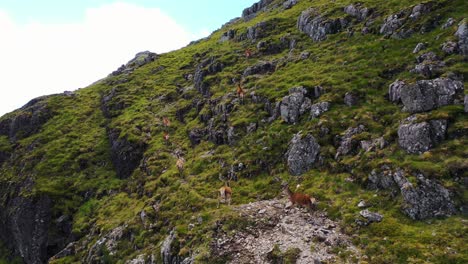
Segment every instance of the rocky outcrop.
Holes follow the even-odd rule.
[[[418,81],[414,84],[405,85],[401,90],[401,99],[404,106],[403,110],[411,113],[415,113],[427,111],[446,105],[453,104],[456,97],[462,93],[464,88],[462,83],[463,82],[445,78],[439,78],[432,80],[424,80]]]
[[[196,68],[195,72],[193,76],[194,83],[194,87],[205,97],[209,97],[211,94],[209,89],[209,85],[204,81],[204,78],[209,75],[215,74],[220,72],[223,70],[224,66],[221,62],[217,61],[214,57],[210,57],[210,58],[203,60]]]
[[[274,63],[266,61],[261,61],[263,62],[260,62],[255,65],[249,67],[245,69],[243,73],[243,77],[246,77],[252,75],[257,75],[255,74],[261,75],[271,73],[275,71],[276,67],[276,66]]]
[[[352,92],[347,92],[344,97],[344,101],[345,105],[349,106],[349,107],[357,105],[359,103],[359,99],[360,99],[358,95]]]
[[[102,255],[103,250],[106,250],[111,257],[116,254],[117,247],[121,240],[125,239],[128,235],[127,225],[122,225],[124,226],[119,226],[115,228],[106,234],[100,237],[89,249],[85,258],[85,263],[100,263],[103,256]]]
[[[200,144],[206,133],[206,130],[201,128],[196,128],[189,131],[188,136],[190,141],[192,145],[196,145]]]
[[[404,203],[401,210],[412,219],[419,220],[436,217],[449,216],[456,213],[455,205],[448,190],[434,181],[426,178],[421,174],[416,174],[417,182],[416,186],[409,182],[403,170],[399,169],[392,171],[388,166],[384,166],[379,170],[373,170],[368,179],[368,187],[372,189],[380,189],[393,191],[393,194],[402,193]]]
[[[48,252],[49,225],[51,224],[51,200],[46,196],[31,198],[17,196],[10,199],[5,203],[0,204],[0,239],[3,241],[8,241],[8,246],[27,264],[34,264],[45,263],[48,258],[48,254],[53,254],[56,252]],[[21,189],[31,187],[22,186]]]
[[[144,152],[146,148],[145,144],[141,142],[133,142],[128,140],[124,137],[120,137],[120,131],[116,129],[108,129],[108,137],[110,142],[111,152],[111,159],[113,163],[118,177],[124,179],[130,177],[133,172],[139,165],[143,157]]]
[[[258,23],[253,26],[249,27],[246,34],[247,39],[251,40],[255,40],[268,36],[269,32],[270,32],[274,29],[275,25],[275,21],[271,20],[272,21],[263,21]]]
[[[405,120],[399,127],[398,132],[398,140],[399,146],[407,152],[413,154],[420,154],[429,150],[434,147],[438,144],[442,142],[446,137],[447,127],[447,120],[433,120],[422,122],[416,123],[416,116],[411,116]]]
[[[360,143],[361,149],[362,149],[367,152],[378,149],[382,149],[387,146],[388,142],[382,137],[381,137],[370,140],[366,140],[360,141]]]
[[[415,73],[420,74],[427,78],[432,78],[442,73],[442,70],[445,66],[445,62],[441,61],[436,54],[432,52],[428,52],[417,57],[417,60],[416,58],[418,64],[416,64],[414,69],[411,70],[412,73]]]
[[[443,217],[452,215],[456,213],[455,207],[448,190],[435,182],[425,178],[422,174],[418,174],[417,177],[418,184],[414,187],[408,180],[401,171],[394,174],[394,179],[398,186],[404,199],[405,203],[403,210],[409,217],[416,220],[420,220],[435,217]]]
[[[331,106],[332,105],[328,102],[321,102],[319,103],[318,103],[311,105],[310,110],[310,117],[312,118],[316,118],[320,117],[323,113],[328,112]]]
[[[458,44],[456,42],[450,41],[446,41],[448,42],[443,43],[441,47],[442,51],[446,54],[448,55],[455,54],[459,52]]]
[[[310,8],[304,11],[303,11],[298,19],[297,26],[300,31],[308,35],[312,40],[317,42],[325,40],[329,34],[335,34],[339,32],[343,29],[347,27],[348,21],[342,18],[338,19],[333,19],[327,18],[317,13],[315,9]]]
[[[400,80],[396,80],[396,81],[389,85],[389,99],[391,102],[398,103],[401,101],[401,92],[402,88],[407,84],[405,82]]]
[[[359,220],[361,219],[356,220],[357,224],[362,225],[366,225],[366,226],[374,222],[381,222],[383,218],[383,217],[381,214],[369,211],[368,209],[364,209],[366,210],[361,210],[359,213],[362,218],[366,220]]]
[[[379,30],[380,34],[382,34],[388,37],[391,36],[396,33],[399,28],[403,25],[406,20],[407,12],[405,11],[401,11],[387,17]]]
[[[250,7],[243,10],[242,14],[242,18],[245,20],[249,20],[253,18],[257,15],[257,13],[267,8],[268,5],[274,1],[272,0],[260,0],[260,1],[254,4]]]
[[[311,106],[311,100],[306,97],[308,91],[304,87],[300,86],[298,87],[294,87],[289,90],[289,96],[284,97],[281,102],[280,109],[281,118],[286,122],[291,124],[295,124],[299,121],[299,117],[309,110]]]
[[[283,4],[283,6],[282,4],[284,10],[286,10],[291,8],[297,4],[299,0],[286,0]]]
[[[435,27],[436,22],[436,18],[430,19],[423,25],[419,25],[418,24],[419,28],[414,28],[414,23],[418,20],[424,15],[429,13],[437,7],[437,3],[433,2],[426,3],[422,3],[415,6],[410,10],[409,9],[400,11],[387,17],[382,25],[379,32],[387,37],[402,38],[409,38],[412,34],[418,30],[422,33],[427,32]]]
[[[165,239],[161,247],[161,255],[162,263],[165,264],[177,264],[182,263],[183,259],[179,256],[178,255],[178,251],[174,244],[174,242],[176,237],[176,233],[173,229]]]
[[[349,128],[345,131],[343,136],[337,138],[341,139],[340,140],[340,144],[335,155],[335,159],[337,159],[341,156],[347,155],[352,153],[356,151],[359,143],[360,142],[356,140],[355,141],[354,136],[361,133],[365,131],[365,127],[366,126],[360,125],[356,127],[351,127]]]
[[[290,174],[294,176],[298,176],[304,173],[313,168],[317,161],[319,156],[320,150],[320,146],[312,135],[308,134],[304,137],[299,133],[292,138],[285,156],[286,158],[288,169]]]
[[[236,31],[232,29],[229,30],[223,33],[219,41],[222,42],[224,42],[234,39],[236,35]]]
[[[359,20],[360,21],[365,20],[370,14],[372,10],[359,4],[352,4],[350,5],[349,5],[344,8],[344,12],[349,15]]]
[[[419,53],[420,51],[425,49],[427,48],[427,44],[425,43],[419,42],[421,43],[418,43],[415,47],[413,51],[413,54]]]
[[[455,34],[455,35],[458,39],[458,46],[460,54],[467,56],[468,56],[468,22],[465,18],[464,20],[460,22],[457,30]]]
[[[22,107],[16,111],[12,113],[2,120],[0,122],[0,135],[4,135],[9,137],[11,141],[15,141],[29,136],[38,132],[41,128],[53,115],[52,111],[48,106],[47,100],[51,96],[42,96],[44,97],[39,97],[32,100]]]
[[[144,51],[136,54],[135,57],[126,64],[119,67],[116,71],[112,72],[111,76],[117,76],[123,74],[128,74],[134,71],[134,70],[151,62],[158,58],[158,54],[148,51]]]

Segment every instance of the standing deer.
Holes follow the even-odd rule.
[[[242,87],[240,81],[237,85],[237,89],[236,92],[239,98],[241,103],[245,102],[244,101],[245,94],[245,90]]]
[[[179,171],[179,176],[183,176],[183,172],[185,163],[185,159],[181,156],[179,156],[178,161],[177,159],[176,165]]]
[[[292,192],[289,187],[289,183],[283,182],[281,186],[285,194],[287,194],[289,199],[293,205],[297,205],[307,207],[311,212],[314,208],[315,210],[315,205],[316,201],[315,198],[311,198],[309,195],[305,194]]]
[[[164,141],[165,139],[166,144],[169,144],[169,133],[165,131],[164,131],[163,135]]]
[[[170,124],[170,120],[166,117],[163,117],[163,124],[165,127],[169,127],[171,123]]]
[[[225,185],[219,189],[219,195],[217,207],[218,209],[221,203],[226,203],[230,206],[231,203],[232,191],[231,187],[229,186],[229,182],[225,182]]]
[[[244,53],[244,54],[246,58],[250,58],[252,55],[252,51],[248,48],[247,48]]]

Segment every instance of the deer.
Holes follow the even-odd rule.
[[[176,164],[177,167],[179,171],[179,175],[182,176],[183,174],[184,167],[185,163],[185,159],[181,156],[179,156],[177,161]]]
[[[293,205],[297,205],[306,207],[307,208],[311,211],[315,209],[316,200],[313,198],[306,194],[292,192],[289,187],[289,184],[285,182],[282,183],[282,188],[285,194],[287,194],[290,201]]]
[[[245,95],[245,91],[242,87],[240,81],[237,85],[237,89],[236,92],[239,98],[241,103],[243,103]]]
[[[232,191],[231,186],[230,188],[229,183],[230,182],[226,181],[224,186],[220,188],[219,189],[219,197],[218,201],[217,208],[219,208],[221,202],[223,203],[227,203],[229,207],[231,203]]]
[[[163,117],[163,124],[165,127],[169,127],[171,123],[170,124],[170,120],[166,117]]]
[[[247,48],[244,53],[244,54],[246,58],[250,58],[252,55],[252,51],[248,48]]]
[[[165,131],[164,130],[163,137],[167,145],[169,142],[169,133]]]

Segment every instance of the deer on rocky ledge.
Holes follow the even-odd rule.
[[[289,184],[285,182],[284,181],[281,185],[284,192],[288,197],[290,201],[293,205],[297,205],[306,207],[307,208],[311,211],[315,209],[316,200],[308,195],[306,194],[292,192],[289,187]]]

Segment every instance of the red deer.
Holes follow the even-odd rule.
[[[169,144],[169,133],[165,131],[163,133],[163,137],[165,141],[166,144]]]
[[[185,161],[185,159],[181,156],[179,156],[178,161],[177,159],[176,165],[179,171],[179,175],[182,176],[183,174],[184,167]]]
[[[288,195],[289,199],[293,205],[297,205],[306,207],[311,211],[315,208],[316,199],[310,197],[309,195],[300,193],[295,193],[290,190],[289,185],[288,183],[282,183],[282,187],[284,192]]]
[[[167,117],[163,117],[163,124],[165,127],[169,127],[170,125],[170,121]]]
[[[245,95],[245,92],[240,83],[238,83],[237,86],[237,88],[236,92],[239,98],[241,103],[243,103]]]
[[[232,191],[231,187],[229,187],[229,183],[225,181],[225,185],[219,189],[219,196],[217,208],[219,208],[221,202],[222,203],[226,203],[230,206],[231,203]]]
[[[249,48],[247,49],[246,49],[244,53],[246,58],[250,58],[252,56],[252,52]]]

